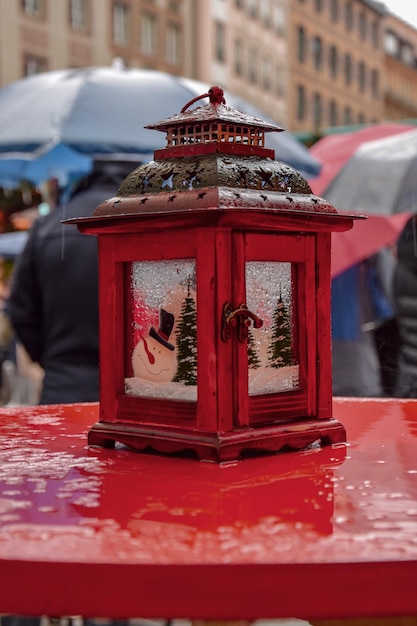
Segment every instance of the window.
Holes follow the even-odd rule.
[[[46,59],[32,55],[26,55],[24,58],[24,64],[23,73],[25,77],[34,75],[43,72],[47,70],[47,63]]]
[[[277,95],[282,96],[285,94],[285,76],[283,68],[281,66],[277,66],[275,70],[276,83],[275,84],[275,91]]]
[[[175,0],[172,0],[169,2],[168,9],[170,12],[178,14],[180,12],[180,8],[179,4],[180,3]]]
[[[168,24],[166,32],[166,59],[169,64],[174,65],[178,65],[180,62],[180,51],[181,31],[180,27],[176,24]]]
[[[255,18],[257,17],[258,9],[258,0],[247,0],[247,6],[248,12],[250,17]]]
[[[362,40],[366,39],[367,33],[367,17],[365,13],[366,12],[361,12],[359,16],[359,33]]]
[[[353,16],[353,10],[351,1],[349,0],[345,5],[345,24],[346,30],[351,31],[353,28],[353,21],[354,23]]]
[[[269,27],[271,23],[271,0],[261,0],[261,4],[260,8],[261,16],[262,21],[265,26]]]
[[[241,40],[235,40],[234,45],[234,68],[236,76],[243,76],[244,71],[243,60],[243,45]]]
[[[215,59],[223,64],[225,61],[225,24],[219,21],[215,21]]]
[[[268,92],[271,88],[271,60],[268,58],[262,58],[261,63],[261,83],[263,88]]]
[[[87,0],[70,0],[70,24],[72,29],[78,31],[82,32],[87,30],[88,24],[88,13]]]
[[[339,18],[339,0],[331,0],[330,4],[330,8],[331,18],[332,22],[337,22]]]
[[[273,8],[273,27],[276,32],[283,35],[285,31],[286,19],[285,11],[283,6],[279,4],[275,4]]]
[[[393,56],[397,56],[399,53],[399,41],[397,37],[394,33],[390,31],[386,31],[384,37],[384,50],[388,55]]]
[[[129,32],[128,27],[129,11],[127,6],[116,1],[113,5],[113,40],[116,45],[127,45],[129,38]]]
[[[400,53],[400,57],[402,62],[407,65],[411,67],[413,67],[415,61],[415,57],[414,50],[411,44],[404,42],[403,42],[401,46]]]
[[[360,61],[358,67],[358,79],[359,89],[362,93],[363,92],[365,91],[366,79],[366,70],[365,65],[363,61]]]
[[[296,96],[297,100],[297,117],[298,121],[303,121],[306,116],[306,96],[305,89],[303,85],[297,85],[297,92]]]
[[[330,48],[329,55],[329,59],[330,75],[333,79],[337,77],[338,69],[338,52],[336,46],[332,45]]]
[[[378,70],[374,69],[371,72],[371,89],[373,97],[377,98],[379,94],[379,75]]]
[[[321,125],[322,121],[322,103],[321,94],[317,93],[315,93],[313,99],[313,118],[314,128],[318,129]]]
[[[307,43],[305,31],[304,27],[300,26],[297,30],[297,57],[299,62],[302,63],[306,62]]]
[[[28,15],[32,17],[41,17],[43,14],[43,0],[23,0],[22,4],[24,12]]]
[[[348,106],[346,106],[344,110],[343,119],[343,121],[344,125],[348,125],[352,124],[352,115],[351,108]]]
[[[352,82],[352,61],[351,56],[348,52],[345,56],[344,61],[344,71],[345,83],[348,87]]]
[[[379,24],[377,20],[376,20],[372,23],[371,32],[372,42],[374,47],[377,48],[379,47],[379,38],[380,40],[379,31]]]
[[[322,42],[320,37],[316,36],[313,39],[312,44],[313,58],[314,68],[318,71],[320,71],[322,66]]]
[[[332,126],[337,126],[338,124],[338,114],[337,103],[333,100],[331,100],[329,106],[329,125]]]
[[[323,0],[315,0],[315,9],[317,13],[321,13],[323,9]]]
[[[140,25],[140,50],[142,54],[149,56],[153,56],[156,51],[156,18],[152,15],[148,13],[144,13],[141,18]]]
[[[258,62],[257,57],[257,53],[256,49],[253,48],[249,50],[248,57],[248,77],[250,82],[252,83],[256,83],[257,81],[257,66]]]

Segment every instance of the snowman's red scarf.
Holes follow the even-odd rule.
[[[153,365],[155,362],[155,358],[153,354],[149,351],[148,345],[144,336],[142,334],[141,338],[143,341],[144,347],[150,364]]]

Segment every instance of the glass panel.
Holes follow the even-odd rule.
[[[163,261],[144,261],[132,263],[129,280],[130,318],[127,331],[128,361],[126,365],[125,390],[127,395],[197,401],[197,339],[196,316],[196,266],[194,258]]]
[[[295,290],[293,282],[294,268],[291,263],[273,262],[248,262],[245,269],[246,277],[247,304],[249,309],[258,315],[263,321],[263,326],[259,329],[249,328],[248,339],[249,395],[257,395],[291,391],[299,388],[299,366],[295,349],[295,336],[293,306],[293,295]]]

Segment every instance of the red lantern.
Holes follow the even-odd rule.
[[[273,452],[287,448],[300,449],[316,441],[331,443],[345,441],[345,428],[332,417],[330,310],[330,232],[352,228],[353,217],[339,215],[329,203],[312,195],[309,185],[295,169],[274,160],[274,152],[264,147],[265,132],[283,130],[226,106],[221,89],[214,87],[202,97],[210,97],[210,104],[189,110],[190,102],[178,115],[147,127],[167,132],[167,148],[155,152],[155,160],[139,167],[124,181],[117,196],[100,205],[92,217],[75,220],[81,232],[98,236],[100,285],[100,421],[90,429],[88,440],[92,445],[113,446],[117,441],[139,450],[150,448],[165,453],[193,450],[200,459],[219,461],[235,459],[244,451]]]

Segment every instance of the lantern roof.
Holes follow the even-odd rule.
[[[194,98],[183,107],[181,112],[164,120],[147,125],[145,128],[166,132],[166,149],[155,151],[155,158],[184,155],[205,153],[216,150],[222,152],[244,154],[253,154],[274,158],[274,151],[264,147],[265,132],[280,132],[285,129],[226,105],[223,90],[217,86],[212,86],[206,93]],[[190,110],[186,110],[198,100],[209,97],[209,104]]]
[[[330,203],[313,195],[309,183],[299,172],[289,165],[274,159],[274,151],[264,147],[264,133],[273,131],[282,132],[282,128],[242,112],[226,105],[222,88],[214,86],[205,93],[188,102],[179,113],[164,120],[147,125],[148,129],[165,131],[167,135],[166,148],[155,151],[154,160],[143,164],[133,171],[121,184],[116,197],[110,198],[99,205],[91,217],[72,220],[77,223],[146,216],[184,213],[189,214],[218,213],[254,210],[277,216],[302,216],[306,219],[319,220],[323,217],[329,225],[335,221],[345,223],[333,230],[351,228],[352,218],[340,215]],[[206,97],[210,99],[209,104],[187,111],[194,102]],[[355,214],[354,219],[361,218]]]
[[[161,121],[146,125],[145,128],[165,131],[169,126],[176,126],[185,123],[200,123],[204,121],[223,121],[239,125],[245,125],[256,128],[262,129],[266,132],[274,131],[279,132],[285,130],[280,127],[226,105],[223,90],[217,86],[213,86],[206,93],[196,97],[189,102],[182,108],[181,112]],[[208,105],[195,108],[189,111],[186,110],[194,103],[199,100],[208,97],[210,101]]]

